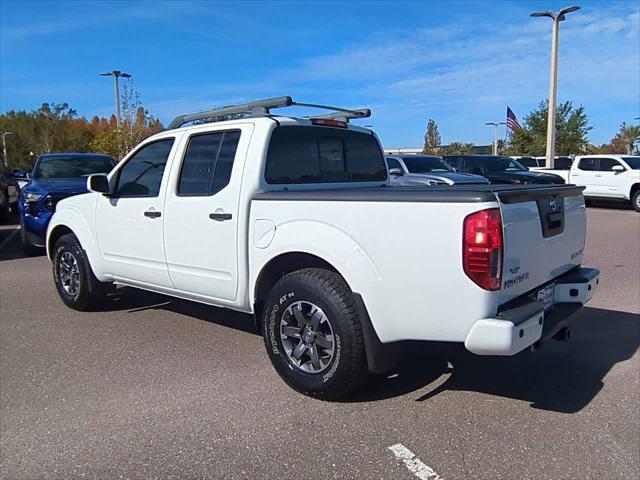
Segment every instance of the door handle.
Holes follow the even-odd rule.
[[[209,218],[216,221],[222,221],[231,220],[232,218],[232,214],[230,213],[209,213]]]
[[[593,175],[596,177],[599,177],[597,178],[604,176],[602,174]]]
[[[154,211],[150,210],[144,212],[144,216],[151,218],[156,218],[161,217],[161,212],[159,211]]]

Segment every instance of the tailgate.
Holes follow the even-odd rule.
[[[504,303],[532,290],[550,281],[582,263],[586,229],[586,210],[581,187],[568,186],[539,187],[495,193],[499,200],[502,213],[504,240],[504,254],[502,284],[500,303]]]

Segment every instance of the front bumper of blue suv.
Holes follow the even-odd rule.
[[[48,225],[55,209],[55,201],[52,196],[34,192],[23,191],[18,205],[18,209],[20,217],[22,241],[25,245],[36,247],[44,247]]]

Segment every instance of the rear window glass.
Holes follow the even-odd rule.
[[[573,162],[573,160],[569,157],[559,157],[555,158],[555,169],[565,170],[569,170]]]
[[[386,168],[380,147],[375,138],[369,134],[334,128],[320,127],[289,126],[276,128],[272,135],[267,156],[266,169],[266,181],[271,184],[292,184],[370,181],[386,181]]]
[[[534,167],[538,167],[538,162],[535,158],[531,157],[522,157],[517,160],[524,166],[531,168]]]

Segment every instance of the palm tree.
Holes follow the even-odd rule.
[[[632,154],[634,149],[635,144],[640,138],[640,125],[628,125],[623,122],[621,126],[620,131],[618,135],[624,144],[628,154]]]

